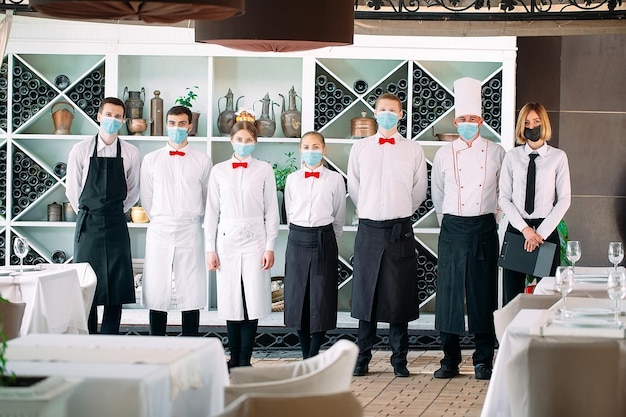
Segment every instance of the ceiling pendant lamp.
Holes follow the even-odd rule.
[[[140,20],[150,23],[174,23],[189,19],[225,19],[237,15],[242,14],[245,8],[245,0],[185,0],[137,1],[101,0],[29,0],[29,6],[38,12],[53,17],[69,19],[85,20],[94,19]]]
[[[310,2],[291,0],[246,0],[244,15],[220,21],[204,21],[196,17],[195,28],[195,42],[211,43],[241,50],[263,52],[267,51],[282,52],[289,52],[352,44],[354,32],[354,0],[318,0]]]

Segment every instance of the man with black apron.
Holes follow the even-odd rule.
[[[121,127],[125,112],[125,105],[120,99],[108,97],[102,101],[97,117],[100,123],[99,134],[74,145],[69,156],[67,170],[67,196],[77,214],[74,244],[74,262],[88,262],[95,271],[97,278],[96,292],[88,320],[89,333],[97,333],[97,305],[104,305],[104,311],[100,333],[119,334],[122,304],[135,302],[130,242],[125,213],[139,198],[140,153],[136,147],[120,140],[117,133]]]
[[[407,359],[408,347],[408,322],[419,317],[419,306],[417,282],[417,262],[412,225],[410,217],[425,199],[428,185],[427,167],[423,150],[417,142],[406,139],[398,133],[397,124],[403,113],[401,100],[391,94],[383,94],[376,101],[375,114],[378,125],[378,134],[360,140],[352,146],[348,164],[348,191],[357,209],[359,220],[354,252],[354,278],[352,282],[352,316],[359,319],[358,339],[359,353],[354,372],[355,377],[367,374],[376,335],[378,321],[389,323],[389,343],[392,350],[391,362],[396,377],[408,377]]]
[[[444,354],[440,368],[434,374],[434,378],[451,378],[459,374],[459,365],[461,361],[460,337],[465,333],[464,302],[466,299],[469,329],[474,335],[476,350],[472,357],[476,379],[490,379],[496,339],[492,315],[497,306],[497,275],[498,241],[496,219],[498,182],[501,165],[505,152],[501,146],[482,137],[479,130],[483,122],[481,115],[481,81],[469,78],[462,78],[454,82],[455,100],[455,124],[460,135],[458,139],[439,149],[435,157],[432,171],[431,190],[434,206],[439,217],[443,216],[439,238],[438,257],[438,273],[435,315],[435,328],[439,331]]]

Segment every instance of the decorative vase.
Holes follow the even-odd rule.
[[[53,202],[47,206],[47,220],[51,222],[58,222],[62,221],[62,207],[59,203]]]
[[[198,131],[198,126],[200,114],[199,112],[192,112],[192,123],[191,121],[192,126],[190,131],[188,135],[191,136],[196,136]]]
[[[55,131],[54,129],[54,134],[70,134],[71,125],[74,117],[74,108],[69,102],[61,101],[54,104],[51,108],[51,115],[53,120]],[[64,107],[57,108],[57,106],[66,106]],[[68,110],[68,106],[70,110],[72,111]]]
[[[282,101],[281,124],[284,135],[289,138],[299,138],[301,135],[301,112],[297,110],[296,101],[296,97],[301,98],[297,95],[293,85],[289,92],[289,105],[287,111],[285,108],[285,97],[280,94]]]
[[[142,118],[138,119],[127,119],[126,121],[128,132],[131,135],[141,136],[147,128],[147,120]]]
[[[163,125],[163,100],[160,96],[160,91],[155,89],[154,93],[154,97],[150,101],[150,136],[163,136],[164,132]]]
[[[127,86],[125,87],[123,97],[125,98],[126,114],[129,119],[143,119],[143,109],[145,97],[145,88],[142,87],[140,91],[129,91]],[[128,95],[128,98],[125,97]]]
[[[76,221],[76,213],[73,208],[69,202],[64,202],[63,204],[63,208],[64,220],[70,222],[72,222]]]
[[[262,109],[261,116],[255,120],[255,125],[257,129],[259,137],[271,137],[274,135],[276,126],[274,108],[273,110],[273,105],[278,105],[277,103],[273,103],[269,97],[269,93],[265,93],[267,94],[261,100],[257,100],[253,105],[253,111],[254,109],[254,104],[261,102],[262,104]],[[272,113],[272,117],[270,117],[270,105],[272,105],[271,109]]]
[[[233,94],[231,89],[229,88],[226,95],[218,99],[218,109],[219,113],[217,123],[218,128],[219,132],[223,135],[229,135],[232,127],[236,121],[236,116],[235,109],[233,105]],[[226,99],[225,109],[222,111],[220,107],[220,103],[222,99]],[[235,106],[238,107],[239,100],[244,96],[240,96],[235,103]]]

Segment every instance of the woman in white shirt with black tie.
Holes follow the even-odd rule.
[[[240,121],[233,126],[230,137],[234,153],[232,158],[214,166],[209,181],[204,227],[207,267],[213,271],[217,271],[217,303],[219,317],[226,320],[230,354],[229,367],[249,366],[257,330],[258,319],[271,314],[271,283],[270,270],[274,263],[274,247],[279,228],[279,217],[275,178],[271,164],[251,157],[257,141],[257,131],[253,123]]]
[[[285,274],[285,325],[297,329],[302,352],[304,359],[317,355],[324,341],[326,330],[336,329],[338,288],[338,250],[336,241],[342,233],[345,220],[346,191],[344,179],[340,174],[323,166],[322,159],[326,151],[323,134],[313,131],[303,134],[300,145],[302,168],[287,177],[285,189],[285,201],[289,225],[289,235],[286,251]]]
[[[542,104],[530,102],[523,106],[519,113],[515,132],[518,146],[508,151],[502,165],[499,184],[499,205],[509,222],[508,231],[523,235],[525,239],[524,248],[531,253],[544,241],[553,242],[559,247],[559,239],[557,227],[570,206],[571,198],[570,176],[567,156],[563,151],[547,144],[552,134],[548,113]],[[525,273],[504,269],[504,304],[525,290]],[[534,198],[532,198],[532,183],[527,193],[527,182],[530,159],[534,160],[535,170]],[[551,270],[552,276],[560,262],[560,252],[556,250]]]

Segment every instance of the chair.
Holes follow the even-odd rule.
[[[363,408],[352,392],[345,391],[340,393],[316,395],[286,394],[262,394],[254,393],[242,395],[233,402],[221,413],[213,417],[295,417],[363,417]]]
[[[561,295],[537,295],[522,293],[520,293],[505,306],[493,312],[496,336],[499,342],[502,342],[502,338],[506,329],[509,324],[522,309],[547,309],[557,302],[561,299]]]
[[[24,302],[0,302],[0,332],[4,334],[8,340],[15,338],[19,336],[26,305]]]
[[[352,379],[352,373],[357,360],[358,350],[356,344],[347,340],[340,340],[327,350],[314,357],[284,365],[258,368],[244,367],[231,369],[232,385],[225,387],[225,406],[244,394],[251,393],[259,393],[306,394],[310,395],[319,394],[331,394],[349,390]]]

